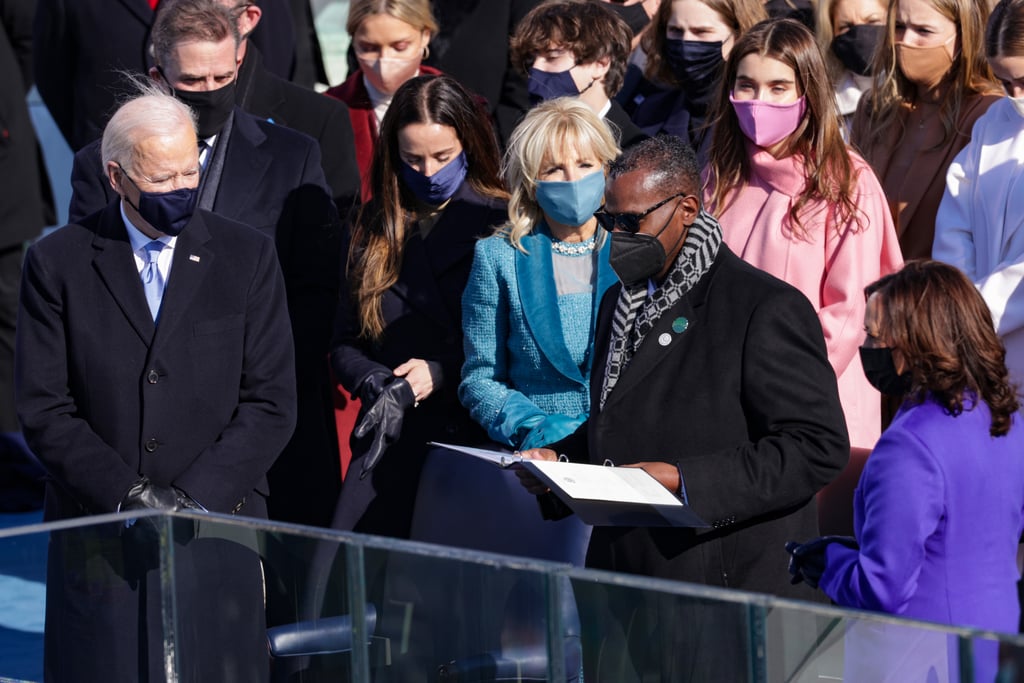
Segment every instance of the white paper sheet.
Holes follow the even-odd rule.
[[[642,468],[608,467],[574,463],[532,460],[531,465],[535,466],[556,483],[568,494],[574,498],[629,503],[638,503],[654,505],[682,506],[682,502]]]

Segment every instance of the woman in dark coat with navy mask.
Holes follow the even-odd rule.
[[[462,362],[461,296],[469,274],[475,242],[505,220],[506,193],[499,175],[499,152],[490,120],[472,95],[450,76],[425,76],[411,79],[398,90],[382,122],[380,139],[374,153],[371,175],[374,199],[362,209],[351,237],[345,289],[340,301],[331,356],[334,373],[344,388],[360,398],[362,405],[351,440],[353,459],[342,487],[334,528],[407,538],[427,440],[474,444],[486,438],[459,403],[456,394]]]
[[[717,95],[724,69],[725,61],[737,39],[750,27],[767,17],[761,0],[663,0],[640,44],[648,56],[643,79],[634,91],[622,91],[617,98],[630,115],[632,121],[647,135],[671,134],[690,142],[702,163],[707,159],[707,149],[711,137],[708,131],[710,107]]]

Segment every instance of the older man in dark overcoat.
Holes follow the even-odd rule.
[[[154,91],[122,105],[105,129],[102,150],[107,179],[119,198],[101,211],[45,237],[29,250],[24,270],[16,350],[17,407],[27,441],[49,472],[44,519],[50,521],[125,510],[182,508],[266,518],[266,474],[291,435],[296,420],[294,354],[283,280],[272,239],[249,227],[194,208],[199,175],[196,133],[189,108],[174,98]],[[160,583],[152,520],[141,519],[127,529],[121,523],[52,533],[50,545],[45,645],[46,681],[95,681],[164,680],[176,668],[178,681],[262,680],[267,677],[262,576],[258,557],[250,548],[219,538],[198,538],[190,522],[176,525],[171,579],[177,607],[166,613],[169,586]]]

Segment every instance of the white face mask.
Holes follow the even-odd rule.
[[[1018,114],[1022,117],[1024,117],[1024,96],[1020,97],[1013,97],[1007,96],[1007,98],[1013,105]]]
[[[392,95],[403,84],[418,74],[421,62],[420,57],[409,59],[387,57],[370,60],[359,59],[364,74],[369,82],[378,90],[386,95]]]

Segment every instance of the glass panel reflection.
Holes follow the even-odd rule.
[[[1020,637],[949,628],[755,594],[573,568],[568,565],[321,530],[208,515],[152,516],[126,526],[127,516],[110,516],[0,531],[0,681],[43,681],[45,660],[54,681],[115,680],[124,667],[135,667],[123,680],[341,682],[567,681],[571,683],[728,680],[740,683],[836,681],[1016,681],[1024,669],[1024,641]]]

